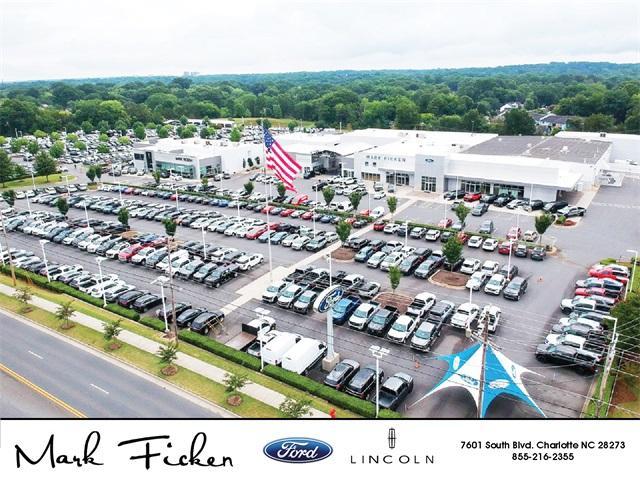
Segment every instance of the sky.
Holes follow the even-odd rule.
[[[0,0],[0,80],[6,82],[23,80],[158,75],[181,75],[187,71],[205,74],[338,70],[343,69],[417,69],[494,66],[559,61],[606,61],[623,63],[640,61],[640,2],[623,0],[609,1],[538,0],[484,1],[322,0],[237,0],[231,1],[97,0]]]

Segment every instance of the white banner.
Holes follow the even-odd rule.
[[[326,478],[362,478],[362,474],[383,477],[397,473],[446,476],[454,478],[470,475],[477,476],[479,469],[486,469],[482,477],[495,476],[502,478],[525,473],[528,477],[565,472],[575,478],[581,473],[592,477],[617,471],[633,471],[639,455],[639,423],[631,421],[354,421],[200,420],[196,421],[126,420],[102,421],[31,421],[2,421],[0,444],[2,479],[36,478],[87,479],[112,479],[120,473],[136,480],[174,478],[187,473],[189,479],[234,478],[273,478],[277,475],[317,478],[321,475],[340,475]]]

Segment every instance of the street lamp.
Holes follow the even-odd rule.
[[[153,284],[159,283],[161,291],[161,296],[163,312],[163,316],[165,324],[165,333],[169,332],[167,313],[166,303],[165,299],[164,290],[165,283],[167,283],[170,279],[165,276],[158,276],[155,280],[150,283]]]
[[[405,247],[407,247],[408,243],[409,226],[409,222],[407,220],[405,223]]]
[[[105,291],[103,287],[103,276],[101,264],[107,258],[103,257],[96,257],[96,262],[98,266],[99,272],[99,277],[101,286],[103,302],[103,308],[106,308],[107,304]]]
[[[257,337],[260,344],[260,358],[261,364],[260,371],[263,371],[264,367],[263,348],[264,344],[263,336],[260,331]],[[259,318],[262,319],[266,317],[271,311],[260,307],[258,307],[253,311],[258,314]]]
[[[35,181],[35,178],[33,168],[30,173],[31,173],[32,183],[34,191],[36,187]]]
[[[376,418],[378,418],[379,414],[379,360],[389,354],[391,350],[375,345],[371,345],[369,350],[374,357],[376,361]]]
[[[625,291],[625,300],[629,291],[633,291],[633,286],[637,267],[638,259],[638,250],[628,249],[627,250],[628,253],[633,253],[634,255],[634,260],[632,268],[632,274],[630,282],[627,283],[627,288]]]
[[[176,204],[176,210],[179,211],[179,198],[178,189],[177,186],[175,192],[176,198],[175,196]]]
[[[70,194],[69,185],[69,175],[62,175],[61,178],[63,178],[65,181],[67,189],[67,196],[71,195]]]
[[[205,262],[207,260],[206,255],[206,251],[205,232],[205,225],[201,226],[202,239],[203,251],[203,258]]]
[[[33,214],[32,213],[29,197],[28,192],[26,192],[25,196],[27,201],[28,211],[29,211],[29,215]]]
[[[45,251],[44,246],[46,244],[50,241],[43,239],[42,238],[39,242],[42,248],[43,260],[45,264],[45,267],[47,275],[47,281],[49,282],[51,281],[49,269]]]
[[[86,201],[83,201],[84,207],[85,215],[87,226],[87,228],[90,228],[90,223],[88,214]]]

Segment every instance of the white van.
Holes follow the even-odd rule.
[[[381,206],[377,206],[379,207],[376,207],[371,211],[369,216],[375,219],[377,219],[381,217],[385,214],[385,208]]]
[[[280,332],[276,337],[265,345],[263,349],[262,356],[265,363],[279,366],[282,362],[284,356],[294,345],[300,341],[302,337],[299,335],[287,332]]]
[[[327,348],[325,343],[309,338],[304,338],[288,350],[282,359],[282,368],[296,373],[304,375],[326,355]]]

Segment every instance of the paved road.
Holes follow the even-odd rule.
[[[0,362],[26,379],[90,418],[131,418],[220,417],[215,412],[187,398],[185,394],[179,394],[152,380],[146,375],[132,372],[91,352],[0,312],[0,322],[3,334],[0,340]],[[20,412],[30,413],[29,405],[21,405],[25,397],[20,396],[20,390],[15,388],[7,390],[3,389],[4,399],[1,413],[3,417],[22,416]],[[47,415],[49,410],[43,410],[39,416]],[[5,411],[5,404],[9,405]]]
[[[0,397],[0,418],[75,418],[75,416],[46,397],[3,371],[0,371],[0,389],[3,393]]]

